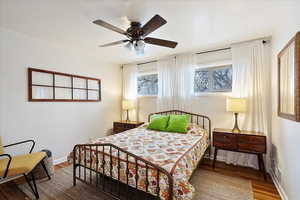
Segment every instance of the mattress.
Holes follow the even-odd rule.
[[[147,129],[145,125],[117,134],[96,139],[91,141],[92,144],[111,143],[164,169],[172,175],[173,179],[173,199],[182,200],[187,200],[192,199],[195,191],[194,187],[188,182],[198,163],[203,156],[209,144],[209,136],[206,130],[195,124],[190,124],[188,133],[184,134],[180,133],[155,131]],[[92,167],[92,169],[118,180],[118,174],[121,182],[127,183],[126,169],[127,169],[126,154],[119,151],[120,169],[118,173],[118,153],[116,149],[107,147],[104,148],[104,155],[102,147],[87,149],[82,149],[80,155],[81,158],[85,157],[87,160],[81,159],[82,165],[86,162],[85,164]],[[149,167],[148,174],[148,178],[146,181],[146,170],[145,163],[137,162],[133,157],[129,156],[128,159],[129,163],[128,165],[129,173],[128,184],[133,187],[144,191],[154,195],[158,193],[161,199],[169,199],[168,193],[169,185],[167,176],[160,172],[159,183],[157,183],[157,171]],[[104,167],[96,163],[103,163],[103,154],[104,156]],[[138,184],[136,187],[136,174],[138,174]],[[159,191],[157,191],[157,184],[159,184]],[[80,156],[76,154],[76,159]],[[135,168],[138,163],[138,169]],[[112,165],[112,170],[109,169]]]

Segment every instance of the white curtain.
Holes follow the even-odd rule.
[[[174,77],[175,72],[174,67],[175,69],[175,58],[173,57],[171,58],[163,59],[157,61],[158,79],[158,89],[157,106],[157,110],[160,111],[167,110],[171,110],[174,108],[173,103],[173,101],[175,90],[176,85]]]
[[[137,102],[138,99],[137,96],[137,82],[138,68],[136,64],[132,64],[128,65],[124,65],[123,68],[123,99],[128,100],[133,100],[135,105],[139,104]],[[135,106],[135,109],[129,111],[129,116],[130,120],[134,120],[138,121],[138,117],[137,112],[138,114],[137,106]],[[124,112],[122,116],[124,120]]]
[[[268,136],[270,124],[270,84],[270,49],[269,44],[264,44],[259,40],[257,41],[233,45],[232,48],[233,74],[232,97],[238,97],[247,98],[247,112],[239,115],[239,125],[241,129],[246,130],[256,131]],[[225,152],[225,162],[257,168],[257,157],[253,155],[230,152]],[[268,159],[267,160],[267,166],[270,164]],[[267,149],[271,149],[269,144]],[[269,158],[269,154],[265,157]]]
[[[191,100],[193,93],[193,82],[195,62],[195,56],[191,54],[186,55],[180,55],[175,58],[171,58],[159,60],[157,64],[158,74],[158,96],[157,105],[159,111],[166,110],[176,109],[188,111],[191,111]]]

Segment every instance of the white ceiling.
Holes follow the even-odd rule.
[[[154,0],[150,1],[136,0],[0,0],[0,27],[12,30],[68,48],[77,49],[90,55],[99,57],[107,61],[115,63],[126,63],[150,59],[183,52],[201,50],[225,46],[235,42],[271,35],[274,28],[281,23],[282,16],[294,12],[298,12],[300,8],[295,8],[297,0],[201,0],[196,1],[180,0]],[[120,34],[105,29],[92,23],[94,19],[102,19],[125,30],[129,24],[129,20],[136,20],[144,23],[151,18],[154,14],[158,14],[166,19],[168,23],[148,36],[177,41],[179,45],[174,49],[147,45],[145,56],[138,57],[121,46],[101,48],[98,45],[126,38]]]

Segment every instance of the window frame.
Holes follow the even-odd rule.
[[[195,92],[195,74],[197,70],[211,69],[210,70],[221,68],[224,67],[224,68],[227,66],[231,66],[232,69],[232,61],[226,61],[228,62],[224,62],[220,63],[220,62],[205,64],[199,64],[194,68],[193,85],[193,92],[194,96],[227,96],[231,94],[232,92],[232,87],[230,91],[217,91],[199,92]]]
[[[138,78],[139,76],[152,75],[157,75],[157,80],[159,77],[159,75],[157,71],[153,71],[151,72],[139,72],[136,79],[137,83],[137,89],[136,87],[137,97],[140,98],[155,97],[159,96],[158,95],[158,91],[157,89],[157,94],[149,95],[151,94],[147,95],[139,95],[138,92]]]

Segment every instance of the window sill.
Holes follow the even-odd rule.
[[[142,95],[144,96],[140,96],[136,97],[139,99],[150,98],[157,98],[157,95]]]
[[[232,92],[205,92],[203,93],[198,93],[194,94],[194,97],[211,97],[226,96],[231,96],[232,94]]]

